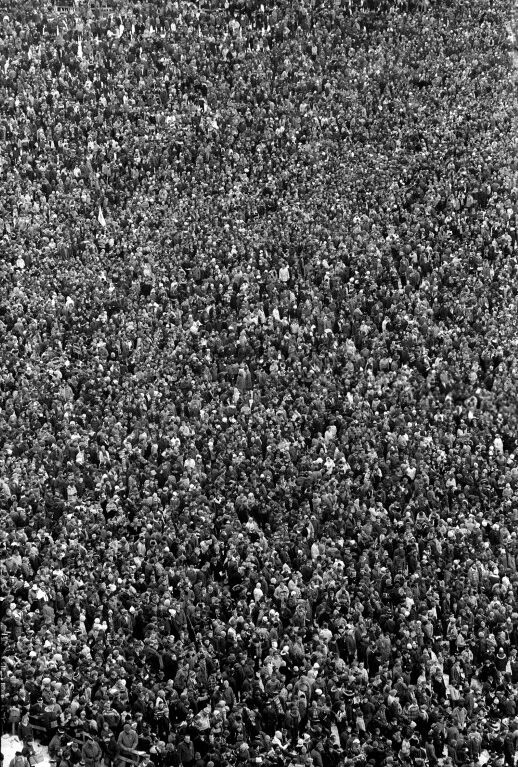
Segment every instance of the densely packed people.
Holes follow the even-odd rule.
[[[3,727],[14,728],[22,744],[12,767],[35,763],[33,741],[42,739],[57,767],[118,767],[139,762],[157,767],[473,765],[485,754],[491,765],[513,765],[518,737],[518,500],[516,311],[518,287],[516,115],[507,25],[511,0],[334,0],[240,0],[118,4],[108,9],[81,3],[64,12],[37,1],[5,3],[0,34],[1,237],[0,280],[0,507]]]

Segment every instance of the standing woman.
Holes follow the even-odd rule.
[[[18,738],[22,741],[23,745],[22,753],[30,762],[31,758],[34,754],[34,749],[33,745],[34,737],[34,732],[29,720],[29,712],[24,712],[18,725],[17,732]]]
[[[32,743],[34,738],[34,732],[32,726],[29,721],[29,712],[24,712],[18,725],[17,735],[19,739],[24,743]]]

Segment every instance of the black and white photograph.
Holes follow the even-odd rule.
[[[518,767],[518,0],[0,0],[0,767]]]

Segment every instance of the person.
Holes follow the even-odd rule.
[[[84,742],[81,751],[82,760],[86,767],[100,767],[102,760],[102,751],[100,745],[93,737],[87,737]]]
[[[21,717],[21,719],[17,729],[17,735],[19,740],[23,742],[24,746],[31,744],[34,740],[34,731],[32,726],[30,723],[29,714],[28,712],[24,712]]]
[[[125,722],[117,740],[119,751],[122,755],[134,760],[134,755],[130,753],[136,749],[138,744],[138,734],[129,722]]]
[[[185,767],[192,767],[194,760],[194,746],[191,741],[190,736],[186,734],[181,742],[178,747],[178,757],[181,764]]]
[[[53,758],[57,756],[58,751],[62,751],[63,748],[66,742],[65,730],[61,726],[52,738],[49,744],[48,748],[49,756]]]
[[[29,763],[27,758],[23,755],[21,751],[16,751],[14,756],[9,763],[9,767],[29,767]]]

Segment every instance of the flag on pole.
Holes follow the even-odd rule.
[[[101,206],[99,206],[98,219],[99,222],[102,227],[105,228],[106,226],[106,222],[102,211]]]

